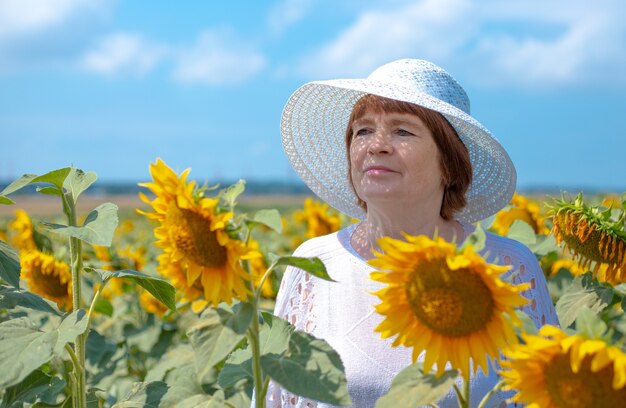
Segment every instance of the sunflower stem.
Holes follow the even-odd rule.
[[[250,345],[252,353],[254,389],[255,389],[257,393],[255,400],[255,408],[265,408],[265,397],[267,389],[264,385],[264,378],[260,361],[260,329],[259,322],[258,299],[258,295],[254,288],[253,280],[247,280],[246,283],[250,292],[255,295],[250,302],[252,307],[252,319],[251,326],[248,328],[247,335]],[[250,269],[249,261],[244,261],[243,266],[244,269],[249,275]],[[246,243],[250,236],[248,231],[245,241]]]
[[[80,334],[75,341],[75,352],[77,360],[74,364],[74,374],[76,379],[77,389],[77,393],[74,397],[77,403],[75,406],[79,408],[86,408],[87,404],[86,397],[86,378],[84,369],[85,363],[85,354],[86,334]],[[71,237],[69,239],[72,279],[73,311],[81,309],[81,289],[80,276],[82,269],[82,243],[79,238]],[[77,226],[77,221],[76,210],[74,200],[70,193],[62,194],[63,206],[66,212],[69,226],[73,227]]]
[[[480,402],[477,408],[483,408],[491,396],[492,396],[497,392],[498,392],[505,382],[501,380],[486,394],[485,395]]]
[[[99,299],[99,298],[105,287],[110,280],[110,278],[106,279],[105,279],[98,289],[92,300],[91,304],[88,311],[87,318],[87,328],[89,328],[95,307],[96,303]]]

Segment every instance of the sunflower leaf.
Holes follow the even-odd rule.
[[[65,180],[69,174],[73,169],[69,167],[64,168],[51,171],[43,175],[35,177],[30,183],[46,182],[52,184],[62,191]]]
[[[584,306],[579,309],[576,318],[576,331],[591,339],[599,339],[605,336],[608,328],[606,323],[600,318],[592,310],[585,306]]]
[[[533,229],[529,224],[522,220],[515,220],[511,225],[507,233],[507,237],[515,240],[527,246],[535,245],[537,239],[536,235]]]
[[[236,203],[236,198],[244,192],[246,182],[241,178],[238,182],[224,189],[220,192],[219,196],[222,202],[231,210],[235,207]]]
[[[282,222],[280,214],[277,209],[264,209],[256,212],[252,220],[253,223],[260,224],[264,225],[279,233],[283,232],[282,231]]]
[[[272,354],[280,355],[288,349],[289,339],[295,327],[285,320],[270,314],[264,313],[264,323],[260,331],[260,351],[261,355]],[[233,387],[242,379],[246,379],[250,388],[253,384],[252,363],[252,355],[249,345],[247,348],[234,351],[228,358],[219,374],[218,381],[219,385],[224,388]]]
[[[171,310],[176,312],[175,295],[175,288],[168,282],[158,277],[150,276],[134,270],[124,270],[112,271],[90,268],[85,268],[86,271],[98,273],[103,281],[106,281],[111,278],[120,278],[132,281],[144,288],[154,296],[158,300]]]
[[[0,192],[0,196],[11,202],[7,204],[11,204],[14,202],[3,196],[5,196],[19,190],[24,187],[30,184],[37,176],[33,174],[24,174],[23,176],[9,184],[9,185]]]
[[[200,321],[193,326],[187,333],[196,356],[196,366],[199,378],[203,378],[207,374],[207,370],[211,370],[218,363],[227,357],[228,355],[245,336],[248,328],[253,317],[252,306],[247,303],[242,303],[240,308],[236,314],[224,308],[207,308],[203,313]]]
[[[60,234],[67,235],[76,238],[93,245],[110,246],[112,241],[113,235],[118,223],[117,209],[117,205],[110,203],[103,203],[89,213],[82,227],[76,227],[47,223],[43,223],[46,227]]]
[[[65,352],[64,348],[66,344],[75,342],[76,338],[87,330],[88,320],[86,311],[83,309],[79,309],[74,311],[63,319],[63,320],[56,330],[57,335],[56,338],[56,343],[54,349],[54,353],[59,356],[63,356]]]
[[[45,195],[49,195],[62,196],[62,191],[57,188],[58,187],[52,186],[46,186],[44,187],[37,187],[36,190],[37,192]]]
[[[52,405],[56,404],[57,395],[62,391],[66,385],[65,381],[58,377],[49,375],[40,370],[36,370],[29,375],[22,381],[18,384],[12,386],[5,390],[2,401],[2,407],[25,406],[38,402]]]
[[[79,196],[84,191],[96,181],[97,177],[96,172],[85,172],[79,169],[72,168],[66,179],[64,181],[64,187],[71,195],[75,204]]]
[[[47,333],[40,331],[27,317],[20,317],[0,323],[0,390],[21,382],[32,372],[52,358],[58,335],[56,331]]]
[[[0,308],[11,309],[19,307],[50,313],[59,316],[63,315],[58,309],[56,304],[33,293],[15,288],[4,286],[0,286]]]
[[[469,235],[467,237],[459,248],[459,251],[463,251],[466,246],[471,245],[477,253],[483,250],[485,246],[486,239],[486,235],[482,226],[478,223],[475,228],[473,232]]]
[[[6,197],[0,195],[0,204],[6,205],[10,205],[14,204],[14,201]]]
[[[287,265],[296,267],[301,269],[313,275],[322,279],[330,281],[335,282],[328,274],[324,264],[319,258],[315,257],[310,258],[304,257],[287,256],[283,256],[278,258],[274,260],[275,266],[282,265]]]
[[[351,401],[348,391],[346,378],[343,365],[338,354],[327,342],[300,331],[294,331],[289,338],[288,349],[283,353],[279,354],[269,353],[261,356],[261,365],[264,372],[285,389],[300,396],[335,405],[350,405]]]
[[[594,313],[598,313],[606,307],[611,301],[613,297],[613,289],[600,285],[597,281],[592,279],[592,274],[589,272],[585,274],[575,277],[569,287],[557,302],[555,307],[561,326],[566,327],[570,326],[575,320],[580,308],[587,307]]]
[[[375,407],[377,408],[418,406],[434,404],[439,400],[450,390],[458,376],[458,370],[446,370],[439,378],[433,374],[423,372],[423,364],[419,362],[409,366],[396,375],[392,382],[391,389],[377,401]]]
[[[4,241],[0,240],[0,279],[19,289],[20,269],[20,265],[19,258],[16,252],[8,245]]]

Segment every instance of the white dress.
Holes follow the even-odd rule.
[[[369,275],[374,269],[351,247],[350,238],[357,223],[338,232],[306,241],[294,252],[294,256],[305,257],[319,257],[325,265],[329,274],[336,282],[329,282],[313,276],[298,268],[287,267],[277,297],[274,314],[289,321],[297,328],[327,341],[339,354],[344,365],[353,406],[358,408],[373,407],[377,399],[387,392],[393,379],[398,372],[412,363],[410,348],[401,347],[391,348],[392,339],[382,339],[374,329],[384,318],[374,311],[374,305],[380,303],[379,298],[370,294],[384,285],[370,279]],[[558,321],[547,287],[543,273],[534,255],[528,248],[516,241],[487,232],[485,251],[488,262],[514,266],[511,271],[513,283],[529,282],[532,289],[523,294],[532,301],[522,309],[532,318],[537,327],[547,324],[558,325]],[[308,400],[289,393],[272,382],[268,388],[267,407],[328,408],[332,405]],[[475,406],[499,379],[493,369],[486,378],[479,368],[476,378],[471,378],[471,406]],[[458,407],[455,394],[452,390],[437,404],[441,407]],[[506,397],[511,395],[497,394],[490,398],[488,407],[504,407]],[[474,227],[468,224],[465,228],[466,235],[472,232]]]

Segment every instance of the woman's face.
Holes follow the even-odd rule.
[[[390,202],[407,204],[411,208],[415,205],[433,205],[439,211],[443,194],[443,186],[438,149],[429,130],[418,116],[406,113],[388,113],[369,110],[353,123],[352,141],[350,148],[351,176],[357,196],[368,204]]]

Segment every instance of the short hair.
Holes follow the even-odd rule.
[[[351,172],[350,153],[354,122],[362,117],[366,111],[371,110],[377,113],[404,113],[413,114],[419,117],[430,131],[439,152],[439,162],[443,177],[444,193],[440,214],[443,219],[448,220],[452,219],[454,215],[466,206],[466,199],[465,194],[472,181],[472,168],[468,150],[459,137],[456,131],[443,115],[438,112],[407,102],[386,98],[371,94],[367,94],[359,99],[353,107],[346,130],[346,143],[348,166],[348,174],[350,185],[354,188]],[[361,208],[366,209],[366,203],[357,195],[357,203]]]

